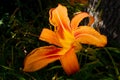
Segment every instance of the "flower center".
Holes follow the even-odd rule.
[[[82,45],[77,41],[74,41],[73,45],[75,50],[75,52],[77,52],[81,50],[82,49]]]

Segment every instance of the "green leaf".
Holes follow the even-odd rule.
[[[62,68],[61,66],[54,66],[48,69],[49,70],[50,70]]]

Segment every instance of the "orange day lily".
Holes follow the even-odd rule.
[[[84,44],[88,44],[98,46],[96,47],[101,47],[105,46],[107,42],[107,38],[103,35],[102,35],[90,26],[93,22],[94,21],[93,17],[88,14],[89,13],[83,12],[79,13],[75,15],[71,21],[69,20],[67,12],[67,8],[65,7],[60,4],[55,8],[50,9],[49,14],[50,15],[49,19],[50,23],[54,26],[54,30],[53,31],[49,29],[45,28],[43,29],[39,38],[39,39],[47,42],[53,45],[41,47],[35,49],[31,52],[27,56],[25,59],[24,63],[24,67],[23,71],[30,72],[32,72],[40,69],[48,65],[48,64],[57,60],[60,60],[62,66],[67,75],[68,75],[72,74],[76,72],[80,69],[76,54],[74,53],[76,52],[82,48],[80,43]],[[87,26],[80,26],[78,27],[79,24],[85,17],[89,17],[89,22]]]

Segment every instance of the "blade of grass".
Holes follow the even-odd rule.
[[[104,48],[104,49],[108,55],[111,60],[115,70],[116,76],[118,76],[118,80],[120,80],[120,75],[119,77],[120,74],[118,69],[112,56],[108,50],[106,49],[108,48]]]

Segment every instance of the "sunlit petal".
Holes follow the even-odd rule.
[[[87,13],[85,12],[80,12],[80,13],[74,16],[71,22],[71,26],[72,30],[77,28],[79,25],[79,24],[83,19],[88,17],[89,19],[89,21],[88,26],[89,26],[94,22],[94,18]]]
[[[60,55],[56,53],[60,51],[60,48],[56,48],[55,46],[44,46],[46,47],[42,47],[34,49],[31,53],[26,56],[24,63],[24,67],[23,71],[30,72],[32,72],[40,69],[44,67],[50,63],[55,61],[59,59],[60,57]]]
[[[94,45],[98,47],[102,47],[106,45],[107,44],[107,40],[106,36],[102,35],[94,29],[88,26],[80,26],[79,29],[77,29],[74,33],[76,34],[74,34],[77,41],[79,41],[81,43],[85,44],[89,44]]]
[[[75,53],[74,48],[72,48],[67,52],[66,53],[66,54],[60,57],[60,61],[64,70],[67,74],[68,75],[72,74],[79,71],[80,68],[79,65],[76,54]]]
[[[51,9],[49,12],[50,15],[49,20],[51,24],[55,27],[55,30],[57,30],[58,34],[62,36],[64,30],[66,30],[70,31],[71,30],[70,25],[70,21],[68,17],[67,10],[67,8],[66,7],[59,4],[56,8]]]
[[[40,36],[39,39],[47,42],[51,44],[58,45],[56,46],[61,46],[61,45],[57,36],[56,33],[51,30],[44,28],[42,31]]]

